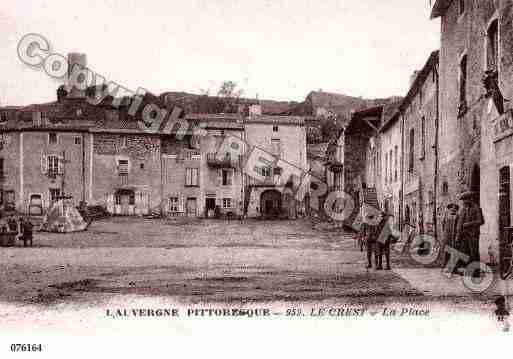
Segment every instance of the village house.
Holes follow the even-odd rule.
[[[436,159],[437,153],[438,92],[437,70],[439,53],[436,51],[431,54],[424,67],[419,71],[415,72],[411,86],[399,109],[399,116],[402,122],[397,128],[402,128],[403,157],[402,166],[402,203],[404,207],[403,220],[409,224],[421,233],[434,233],[436,220],[436,197],[437,163]],[[390,173],[388,184],[399,183],[401,174],[395,175],[397,159],[394,152],[400,148],[389,148],[389,165],[395,173]],[[396,146],[399,139],[395,139]]]
[[[440,191],[446,198],[440,203],[456,202],[461,191],[470,190],[478,192],[486,223],[481,228],[480,246],[481,258],[488,260],[490,250],[497,252],[500,240],[504,244],[507,227],[511,225],[511,167],[513,163],[511,136],[513,126],[511,115],[513,60],[511,49],[513,42],[513,3],[505,0],[437,0],[432,9],[432,18],[441,18],[440,81],[440,185]]]
[[[302,184],[303,176],[309,171],[306,150],[306,130],[303,118],[295,116],[262,116],[257,108],[249,117],[244,120],[245,140],[250,149],[257,148],[273,155],[277,160],[274,165],[261,167],[261,174],[265,177],[263,181],[249,176],[245,179],[246,187],[247,214],[251,217],[278,217],[296,218],[299,212],[306,212],[304,197],[296,199],[296,193]],[[298,174],[289,177],[285,183],[280,183],[281,177],[289,171],[283,166],[290,166],[297,169]],[[279,163],[284,160],[284,164]]]
[[[396,226],[400,228],[402,224],[401,220],[402,216],[402,169],[401,162],[403,153],[402,142],[402,125],[398,111],[399,105],[403,102],[395,102],[383,107],[382,124],[379,130],[378,142],[379,148],[377,156],[378,168],[376,168],[378,175],[378,199],[382,206],[383,210],[387,213],[394,216],[393,219]]]

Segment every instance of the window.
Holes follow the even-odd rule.
[[[232,185],[232,181],[233,173],[231,170],[220,170],[223,172],[221,173],[222,179],[222,185],[225,186],[230,186]]]
[[[5,204],[4,208],[7,210],[14,210],[15,206],[15,194],[13,190],[8,190],[4,192],[4,198]]]
[[[127,146],[128,141],[126,136],[122,136],[120,140],[120,147],[122,148],[126,148]]]
[[[487,33],[487,70],[494,71],[498,71],[499,55],[499,40],[498,36],[499,24],[497,19],[490,24]]]
[[[54,132],[50,132],[48,138],[49,145],[50,144],[57,144],[57,134]]]
[[[272,175],[271,167],[263,166],[265,167],[260,167],[260,172],[263,177],[271,177]]]
[[[118,160],[118,172],[119,176],[127,176],[129,171],[129,161],[125,159],[123,160]]]
[[[0,123],[8,122],[6,121],[8,120],[7,113],[3,112],[0,112]]]
[[[172,212],[179,212],[179,198],[177,197],[170,197],[169,200],[169,211]]]
[[[460,108],[462,107],[466,107],[467,99],[466,87],[467,85],[467,70],[468,72],[467,65],[467,55],[465,54],[462,58],[460,62],[459,79],[459,98]]]
[[[140,165],[140,169],[143,170],[144,170],[145,166],[144,163],[141,163]]]
[[[198,168],[186,168],[186,172],[185,185],[188,186],[192,187],[193,186],[199,186],[199,179],[198,172],[199,172]]]
[[[426,130],[425,126],[426,126],[425,122],[425,118],[424,115],[421,119],[421,153],[420,158],[421,160],[425,158],[426,149],[425,146],[425,130]]]
[[[3,179],[4,179],[4,159],[2,158],[0,158],[0,180]]]
[[[272,152],[274,154],[280,154],[281,152],[281,143],[280,139],[273,139],[271,140]]]
[[[394,177],[396,183],[398,180],[398,146],[395,146],[394,153],[395,153],[394,168]]]
[[[389,173],[389,182],[392,183],[393,179],[393,150],[390,150],[389,157],[390,168]]]
[[[53,188],[49,189],[49,194],[50,202],[53,203],[58,200],[61,195],[61,193],[60,189],[56,188]]]
[[[57,175],[60,171],[59,170],[59,157],[57,156],[51,155],[47,157],[47,173],[52,176],[53,176]]]
[[[449,187],[448,182],[444,181],[446,182],[443,182],[442,189],[442,194],[444,195],[448,195],[449,191]]]
[[[227,209],[232,208],[232,199],[230,198],[223,198],[223,208]]]
[[[74,138],[74,141],[75,145],[80,145],[82,141],[81,142],[81,137],[78,137],[78,136]]]
[[[415,138],[415,132],[413,128],[410,130],[409,152],[409,172],[413,172],[414,170],[414,158]]]
[[[389,156],[385,155],[385,162],[384,169],[385,185],[388,181],[388,157]]]
[[[279,131],[279,127],[277,126],[273,126],[273,132],[278,132]]]
[[[460,0],[458,1],[459,5],[458,11],[460,16],[464,14],[465,12],[465,0]]]

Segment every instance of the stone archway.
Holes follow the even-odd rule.
[[[282,195],[279,191],[275,190],[266,190],[261,194],[260,199],[260,208],[262,216],[268,218],[275,218],[279,217],[282,211]]]

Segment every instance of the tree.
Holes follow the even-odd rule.
[[[237,113],[239,109],[238,106],[239,100],[243,93],[242,89],[237,88],[237,83],[233,81],[224,81],[221,85],[217,93],[218,97],[222,100],[222,104],[224,108],[222,112],[229,113]]]

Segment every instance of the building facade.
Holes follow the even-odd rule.
[[[437,0],[433,6],[432,17],[441,19],[440,80],[440,163],[441,191],[451,201],[457,201],[457,196],[461,191],[470,190],[478,192],[485,219],[485,225],[481,227],[480,247],[481,257],[487,259],[490,251],[498,251],[499,241],[504,235],[506,229],[511,223],[511,183],[510,179],[511,163],[509,137],[510,120],[507,118],[512,104],[504,99],[511,99],[513,94],[511,76],[513,72],[513,55],[510,50],[513,40],[513,17],[511,1],[495,0],[471,0],[459,1]]]
[[[129,117],[125,109],[104,105],[91,105],[83,95],[61,97],[55,102],[25,107],[3,116],[0,125],[1,138],[0,161],[2,172],[2,208],[40,216],[61,196],[71,197],[75,205],[84,204],[101,206],[114,215],[144,215],[160,213],[176,216],[203,217],[221,216],[232,217],[247,215],[254,217],[273,215],[289,218],[296,218],[297,205],[278,184],[272,183],[272,170],[268,182],[254,184],[244,173],[243,158],[218,158],[216,153],[227,136],[234,137],[270,152],[278,158],[307,171],[305,127],[301,118],[281,116],[201,115],[186,115],[183,120],[187,123],[187,130],[183,136],[162,131],[148,132],[141,129],[136,119]],[[248,206],[244,205],[246,194],[249,198]]]

